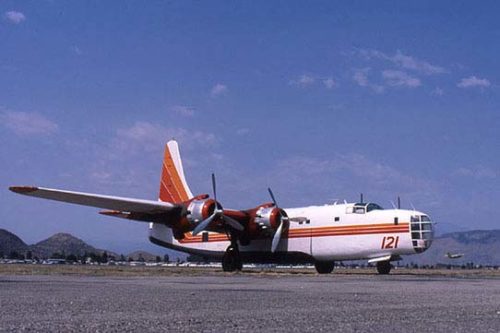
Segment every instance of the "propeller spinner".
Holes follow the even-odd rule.
[[[202,221],[197,224],[192,233],[194,235],[196,235],[203,231],[215,220],[220,220],[224,223],[236,230],[241,231],[245,229],[239,222],[232,218],[224,215],[224,211],[221,205],[218,203],[216,193],[216,184],[215,175],[216,174],[212,173],[212,187],[215,203],[215,207],[214,211],[211,216]]]

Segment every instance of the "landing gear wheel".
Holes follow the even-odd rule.
[[[242,270],[242,261],[241,261],[239,252],[238,248],[233,246],[229,246],[226,251],[223,257],[222,264],[223,271],[228,272],[230,272],[238,270],[238,271]]]
[[[382,261],[377,263],[377,269],[378,273],[382,275],[386,275],[390,273],[392,266],[390,262],[388,261]]]
[[[319,274],[328,274],[332,272],[334,268],[334,262],[326,262],[316,261],[314,264],[314,265],[316,269]]]

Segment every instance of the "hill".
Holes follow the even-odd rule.
[[[459,265],[471,262],[475,264],[488,265],[500,265],[500,230],[475,230],[473,231],[455,232],[444,234],[436,238],[429,249],[421,255],[417,255],[405,257],[404,263],[412,262],[419,264],[434,264],[438,263]],[[454,259],[450,259],[445,256],[447,252],[452,253],[459,253],[464,254],[462,258]]]
[[[86,253],[91,254],[89,253],[101,254],[104,250],[97,249],[90,245],[89,245],[82,240],[71,235],[66,233],[58,233],[42,241],[30,246],[30,248],[34,255],[42,258],[46,258],[51,256],[52,254],[57,253],[72,254],[80,256]]]
[[[144,251],[135,251],[133,252],[128,254],[126,258],[130,258],[134,261],[148,261],[146,262],[156,261],[156,258],[157,256],[148,252]],[[160,258],[163,259],[163,257]]]
[[[0,229],[0,258],[4,255],[8,255],[12,252],[16,252],[21,254],[25,254],[29,250],[29,246],[16,235],[4,229]]]

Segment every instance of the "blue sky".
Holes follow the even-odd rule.
[[[96,210],[18,196],[7,191],[7,186],[26,184],[153,199],[157,196],[163,144],[174,136],[180,143],[188,180],[194,193],[210,192],[210,173],[217,173],[220,199],[225,207],[248,208],[268,200],[266,188],[271,185],[282,207],[329,203],[336,199],[356,201],[361,191],[370,200],[390,208],[390,201],[401,195],[404,207],[412,205],[430,214],[444,229],[498,229],[496,202],[500,202],[500,97],[498,56],[500,49],[499,3],[495,2],[422,1],[404,4],[400,2],[266,1],[231,2],[53,1],[1,1],[0,6],[0,183],[0,226],[16,233],[28,242],[36,242],[56,232],[69,232],[97,246],[123,251],[146,246],[146,226],[97,215]]]

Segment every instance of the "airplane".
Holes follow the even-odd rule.
[[[448,252],[444,255],[449,259],[457,259],[462,257],[465,255],[462,253],[452,253]]]
[[[335,261],[367,259],[369,264],[375,264],[379,274],[389,274],[392,261],[400,260],[402,255],[410,255],[425,252],[430,246],[434,236],[433,223],[427,214],[415,210],[395,209],[383,209],[380,205],[368,202],[346,203],[335,203],[327,205],[284,209],[279,206],[272,190],[267,188],[272,201],[242,210],[224,208],[217,200],[215,175],[212,174],[213,199],[207,194],[193,195],[186,181],[178,145],[174,139],[166,144],[162,168],[158,201],[129,198],[30,186],[11,186],[10,191],[24,195],[105,209],[99,214],[141,222],[149,223],[149,240],[159,246],[203,257],[222,261],[223,272],[241,271],[243,263],[313,263],[319,275],[333,272]]]

